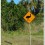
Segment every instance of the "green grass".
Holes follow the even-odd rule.
[[[12,44],[13,45],[29,45],[30,40],[28,39],[30,39],[29,34],[26,34],[25,32],[25,35],[23,31],[23,33],[16,31],[17,32],[13,31],[11,32],[7,32],[1,31],[3,32],[2,35],[2,45],[9,45],[11,44],[7,43],[8,42],[11,42]],[[8,41],[6,42],[5,41],[6,41]]]

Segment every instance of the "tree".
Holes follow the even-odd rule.
[[[29,9],[30,9],[30,10],[34,14],[39,16],[38,14],[36,14],[36,12],[34,12],[34,9],[36,11],[36,8],[38,11],[41,8],[41,10],[44,8],[41,8],[41,6],[44,7],[41,5],[40,4],[44,4],[42,2],[39,4],[39,2],[38,1],[35,2],[34,0],[32,4],[32,1],[29,3],[29,0],[28,1],[27,0],[25,1],[25,0],[23,0],[19,4],[16,5],[13,0],[11,0],[11,2],[10,3],[6,2],[6,0],[3,1],[3,0],[1,1],[2,4],[1,4],[2,9],[1,10],[2,12],[1,12],[1,17],[2,19],[1,18],[2,28],[3,30],[10,30],[10,31],[13,31],[14,30],[15,31],[15,30],[18,30],[19,28],[22,28],[23,29],[24,28],[24,23],[25,21],[24,20],[23,17],[29,10],[28,10],[28,7],[30,7]],[[44,13],[40,11],[38,13]],[[26,5],[24,6],[24,5]],[[37,6],[37,5],[39,5]],[[40,7],[39,7],[40,6]],[[33,7],[33,8],[32,7]],[[32,8],[32,9],[31,9]],[[33,9],[33,10],[32,9]],[[42,15],[41,16],[42,16]]]
[[[26,10],[23,5],[18,4],[18,5],[15,4],[13,0],[9,3],[7,1],[6,6],[3,2],[2,6],[4,4],[5,7],[2,7],[2,28],[5,30],[16,30],[23,27],[24,20],[23,19],[24,14],[25,16]],[[4,9],[4,14],[3,12]]]

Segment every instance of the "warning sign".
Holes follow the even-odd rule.
[[[35,17],[31,12],[28,12],[23,18],[29,23],[33,21]]]

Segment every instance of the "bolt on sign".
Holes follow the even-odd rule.
[[[34,20],[35,16],[30,12],[29,12],[23,17],[26,21],[26,22],[30,23]]]

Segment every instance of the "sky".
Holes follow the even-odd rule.
[[[14,0],[15,4],[17,4],[22,0]],[[11,0],[7,0],[7,2],[11,2]]]

